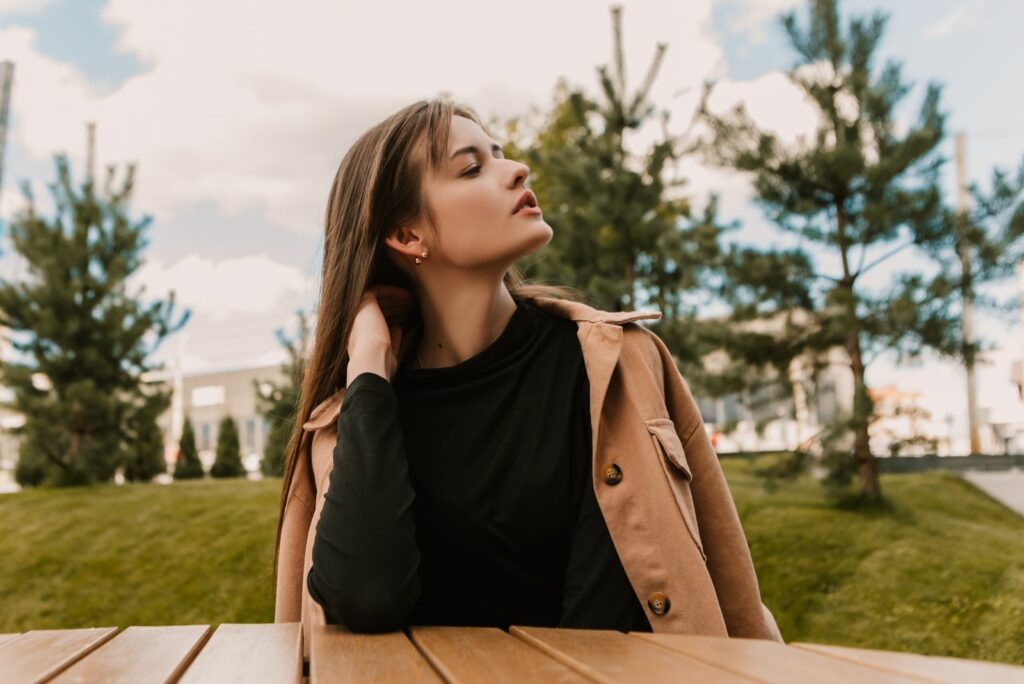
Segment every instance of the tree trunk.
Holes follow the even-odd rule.
[[[861,493],[871,500],[878,500],[881,494],[878,478],[876,461],[870,449],[868,428],[870,419],[870,402],[864,378],[865,374],[858,331],[852,328],[847,335],[846,346],[850,358],[854,381],[854,458],[857,464],[857,470],[861,485]]]
[[[847,290],[846,300],[849,308],[847,325],[846,346],[850,361],[854,382],[853,415],[854,447],[853,457],[855,461],[863,495],[870,500],[878,500],[881,495],[876,462],[870,449],[868,428],[870,420],[871,403],[865,382],[865,372],[859,335],[859,320],[857,316],[857,301],[854,289],[855,275],[851,273],[848,260],[846,236],[846,215],[843,199],[837,199],[836,206],[837,229],[843,273],[839,286]]]

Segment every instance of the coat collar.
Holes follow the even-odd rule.
[[[632,321],[644,319],[658,320],[663,316],[659,310],[612,312],[598,309],[581,302],[536,295],[527,295],[523,297],[532,301],[542,309],[563,318],[573,320],[580,330],[580,337],[585,359],[592,358],[595,365],[588,364],[588,373],[597,381],[597,387],[592,386],[592,394],[598,393],[594,403],[599,407],[603,400],[607,379],[617,361],[622,342],[621,329],[595,337],[590,334],[593,324],[620,326]],[[314,408],[308,420],[302,425],[305,430],[311,432],[326,426],[337,419],[345,388],[341,388]],[[603,346],[608,353],[595,354],[591,351],[594,344]],[[587,328],[585,335],[583,328]]]
[[[663,314],[659,311],[630,311],[610,312],[595,308],[581,302],[541,296],[525,296],[543,309],[562,317],[574,320],[577,324],[585,322],[590,323],[605,323],[621,325],[631,321],[642,319],[660,319]]]

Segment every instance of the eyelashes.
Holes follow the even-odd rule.
[[[476,164],[461,175],[464,176],[474,176],[478,175],[482,167],[480,164]],[[505,159],[502,153],[500,156],[495,156],[494,159]]]

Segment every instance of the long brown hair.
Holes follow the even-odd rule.
[[[416,295],[410,277],[389,260],[384,238],[389,229],[429,215],[420,194],[425,171],[435,172],[446,156],[451,118],[456,115],[471,119],[490,135],[488,128],[472,108],[444,97],[416,102],[399,110],[365,132],[346,153],[335,176],[326,209],[322,276],[314,339],[303,378],[296,418],[287,446],[274,557],[274,577],[276,582],[283,518],[298,460],[310,457],[302,451],[303,422],[308,421],[314,407],[343,387],[348,361],[346,349],[348,336],[364,291],[375,284],[390,284],[407,288]],[[584,296],[570,287],[529,282],[513,264],[503,278],[508,291],[517,298],[535,296],[582,301]],[[423,321],[417,306],[403,326],[401,349],[396,355],[399,365],[420,336]]]

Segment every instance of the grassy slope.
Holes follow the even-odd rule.
[[[1024,521],[957,477],[941,473],[883,476],[883,489],[896,503],[893,513],[867,514],[826,508],[817,485],[806,481],[766,495],[744,471],[744,463],[726,460],[725,466],[751,545],[766,604],[773,610],[787,641],[811,641],[1024,663]],[[214,481],[20,493],[0,497],[0,535],[3,559],[0,571],[0,632],[62,627],[258,622],[273,621],[272,557],[280,479],[258,482]]]
[[[883,491],[895,505],[892,512],[871,514],[827,508],[823,503],[819,485],[808,480],[766,495],[744,471],[744,463],[726,462],[725,466],[757,567],[764,601],[774,612],[787,641],[811,641],[1000,661],[1024,664],[1024,519],[955,475],[943,472],[882,476]]]
[[[0,632],[39,628],[273,621],[272,559],[280,479],[257,482],[212,480],[159,485],[104,486],[58,491],[32,491],[0,496],[0,539],[4,540],[4,560],[0,572]]]

